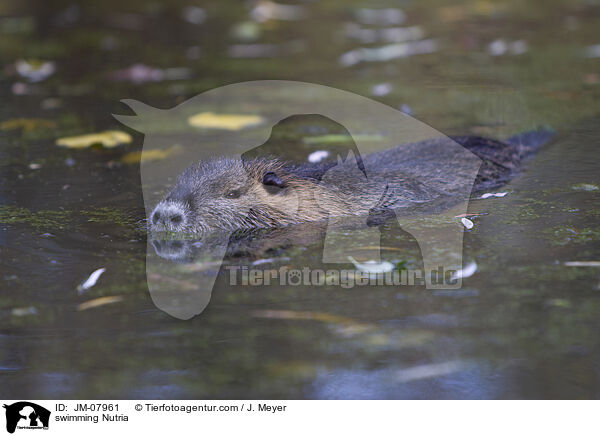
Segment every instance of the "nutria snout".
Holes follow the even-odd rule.
[[[152,225],[156,227],[161,227],[170,230],[175,230],[186,226],[186,216],[188,213],[183,204],[176,202],[161,202],[155,209],[152,215],[151,220]]]
[[[323,220],[331,216],[366,215],[373,211],[394,210],[444,197],[463,196],[459,201],[467,200],[471,190],[476,191],[495,188],[507,182],[516,173],[521,159],[552,137],[546,130],[536,134],[518,135],[504,142],[478,137],[435,138],[370,154],[362,158],[363,170],[359,169],[356,158],[351,151],[346,160],[321,164],[294,165],[274,158],[255,158],[247,160],[230,158],[217,158],[192,165],[181,174],[172,190],[159,202],[150,215],[149,226],[151,230],[198,233],[217,229],[230,230],[277,227],[304,222]],[[465,156],[464,148],[471,152]],[[525,137],[531,144],[523,143]]]

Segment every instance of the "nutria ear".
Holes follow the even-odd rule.
[[[283,189],[285,186],[283,181],[273,172],[266,172],[263,176],[262,183],[265,185],[270,186],[274,186]]]

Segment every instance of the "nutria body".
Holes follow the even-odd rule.
[[[198,233],[214,230],[232,230],[276,227],[311,221],[320,221],[332,216],[367,215],[372,211],[399,210],[445,198],[463,200],[465,193],[482,191],[500,186],[515,175],[523,158],[549,139],[551,135],[547,130],[516,136],[504,142],[478,137],[438,138],[401,146],[356,158],[351,152],[346,159],[322,164],[292,164],[270,157],[248,159],[218,158],[194,164],[183,172],[172,189],[156,207],[150,217],[150,229],[159,231],[163,230]],[[466,158],[463,147],[471,152]]]

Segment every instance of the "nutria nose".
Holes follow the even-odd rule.
[[[156,207],[151,216],[151,227],[156,230],[181,230],[185,222],[184,213],[178,205],[169,203],[161,203]]]

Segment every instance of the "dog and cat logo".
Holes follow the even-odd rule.
[[[4,405],[6,416],[6,430],[10,433],[14,433],[16,429],[48,429],[50,416],[51,412],[45,408],[35,403],[25,401],[21,401],[8,405]]]

